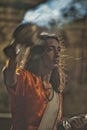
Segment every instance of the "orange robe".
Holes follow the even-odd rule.
[[[41,120],[47,104],[46,99],[43,88],[42,87],[42,83],[41,79],[33,74],[32,74],[28,71],[22,70],[18,70],[17,73],[17,82],[15,88],[12,88],[8,86],[7,87],[8,92],[9,92],[11,104],[12,118],[12,130],[37,130]]]

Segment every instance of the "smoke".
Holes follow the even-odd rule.
[[[85,18],[83,17],[87,16],[87,0],[64,0],[66,1],[62,0],[48,0],[48,1],[43,4],[42,4],[38,6],[34,9],[27,11],[22,22],[25,23],[27,22],[35,24],[42,27],[49,27],[47,28],[51,27],[52,24],[54,24],[58,26],[60,26],[64,24],[67,24],[74,21],[75,20]]]

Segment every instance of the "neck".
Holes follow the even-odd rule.
[[[40,76],[45,88],[49,88],[49,86],[51,86],[50,82],[51,72],[47,73],[44,74],[44,75],[40,73],[39,72],[39,76]]]
[[[48,83],[49,83],[51,75],[51,72],[48,73],[42,76],[42,81],[44,81]]]
[[[40,64],[38,72],[40,77],[41,77],[42,81],[44,81],[49,82],[52,70],[49,68],[48,68],[42,64]]]

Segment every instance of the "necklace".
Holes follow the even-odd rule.
[[[46,88],[44,84],[44,82],[42,82],[42,84],[45,96],[47,100],[47,101],[51,101],[53,99],[54,95],[54,91],[52,86],[50,84],[50,87]],[[48,96],[46,92],[48,90],[50,90],[50,95]]]

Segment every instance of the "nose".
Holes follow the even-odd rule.
[[[58,58],[59,57],[58,53],[58,49],[55,49],[55,57]]]

